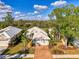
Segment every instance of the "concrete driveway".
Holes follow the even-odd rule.
[[[35,49],[34,59],[52,59],[52,54],[51,54],[49,49],[48,46],[36,46]]]

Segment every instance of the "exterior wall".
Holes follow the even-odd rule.
[[[8,47],[8,45],[9,41],[0,41],[0,54],[2,54]]]
[[[0,46],[8,46],[8,43],[10,42],[6,41],[0,41]]]
[[[49,40],[37,40],[32,42],[36,44],[34,45],[49,45]]]
[[[17,39],[16,38],[20,36],[21,32],[15,35],[11,38],[10,37],[9,46],[14,44],[14,42],[15,44]]]

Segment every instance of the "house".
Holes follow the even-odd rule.
[[[9,44],[13,43],[11,42],[15,40],[15,39],[22,30],[22,29],[17,28],[12,26],[9,26],[5,28],[0,30],[0,51],[7,49],[7,48],[9,45]]]
[[[26,33],[27,38],[32,39],[33,43],[36,45],[49,45],[49,42],[50,38],[49,38],[47,33],[43,30],[37,27],[32,27],[34,28],[31,28],[27,30],[27,35]]]
[[[77,39],[76,38],[73,42],[74,47],[79,48],[79,40]]]

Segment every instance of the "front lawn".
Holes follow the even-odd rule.
[[[34,59],[32,58],[16,58],[17,59]],[[12,59],[16,59],[14,58],[12,58]]]
[[[16,58],[19,59],[34,59],[32,58]]]
[[[12,48],[8,48],[5,52],[4,54],[9,54],[12,55],[12,54],[21,53],[21,54],[28,53],[28,54],[31,54],[34,53],[34,48],[31,47],[31,48],[28,49],[27,47],[27,42],[26,45],[25,45],[24,41],[19,43],[20,43],[13,47]],[[23,52],[24,49],[26,49],[26,52],[25,51]],[[26,47],[25,47],[26,46]]]

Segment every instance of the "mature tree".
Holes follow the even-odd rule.
[[[5,20],[6,25],[11,25],[13,23],[14,19],[10,13],[7,13],[6,17],[4,18]]]
[[[75,6],[71,4],[71,5],[61,8],[57,8],[52,11],[51,13],[52,17],[54,14],[56,16],[56,20],[53,20],[53,22],[57,25],[59,26],[53,26],[58,30],[55,32],[61,33],[59,34],[63,36],[61,37],[68,37],[66,35],[70,36],[66,39],[68,39],[68,44],[70,42],[71,44],[71,41],[74,41],[69,38],[74,38],[79,36],[79,16],[78,18],[79,12],[79,7],[75,7]]]

